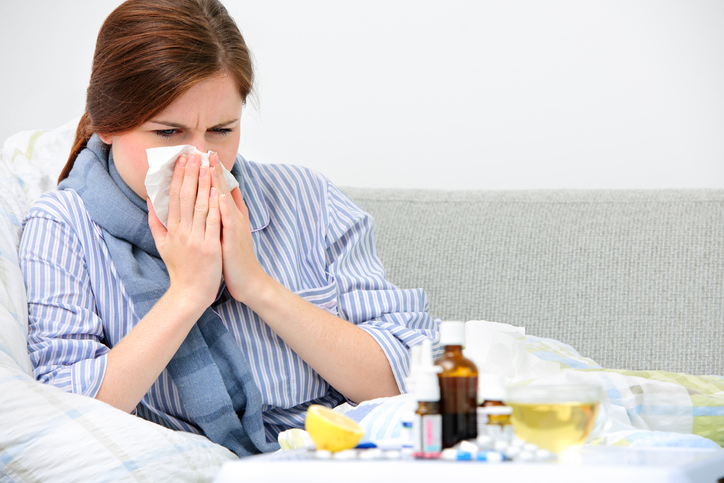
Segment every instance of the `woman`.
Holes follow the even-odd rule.
[[[252,86],[253,74],[249,54],[238,28],[220,3],[213,0],[129,0],[109,15],[98,36],[86,106],[69,160],[60,177],[59,190],[43,196],[26,217],[20,255],[30,301],[29,349],[38,380],[98,399],[171,428],[202,433],[240,455],[272,450],[279,431],[303,425],[306,408],[313,403],[331,406],[404,392],[409,347],[437,335],[423,290],[399,290],[387,281],[375,251],[372,220],[325,178],[302,167],[250,163],[238,155],[241,111]],[[149,201],[144,183],[148,167],[146,148],[190,144],[202,152],[213,151],[207,168],[196,154],[178,156],[171,181],[168,224],[163,226]],[[230,192],[222,175],[222,166],[231,171],[240,186]]]

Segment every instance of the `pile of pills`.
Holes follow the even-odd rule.
[[[443,450],[439,459],[447,461],[472,461],[490,463],[515,462],[542,462],[556,460],[556,455],[533,444],[525,442],[516,437],[500,439],[493,439],[484,434],[474,441],[463,441],[454,447]],[[387,449],[376,447],[344,450],[334,453],[324,450],[309,451],[309,456],[314,459],[325,460],[389,460],[412,459],[412,455],[398,449]]]
[[[515,437],[510,440],[504,439],[494,440],[487,436],[480,436],[477,441],[464,441],[452,448],[443,450],[441,458],[445,460],[456,461],[482,461],[492,463],[507,461],[536,462],[550,461],[557,458],[554,454],[533,444],[525,442]]]
[[[367,448],[363,449],[352,449],[340,451],[335,453],[325,450],[316,450],[310,454],[314,459],[327,460],[364,460],[368,461],[373,460],[399,460],[403,458],[402,452],[398,450],[385,450],[378,448]]]
[[[499,463],[507,460],[506,456],[502,453],[493,450],[473,451],[473,452],[452,448],[442,450],[441,459],[449,461],[475,461],[493,463]]]

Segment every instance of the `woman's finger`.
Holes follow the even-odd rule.
[[[230,201],[230,197],[226,194],[219,193],[219,208],[221,219],[225,234],[227,230],[233,233],[233,229],[236,223],[236,218],[232,213],[230,205],[233,201]]]
[[[221,223],[218,192],[215,188],[211,188],[209,195],[209,203],[208,214],[206,218],[206,223],[205,236],[207,240],[217,244],[220,238]]]
[[[167,233],[167,229],[166,229],[158,218],[156,214],[152,204],[149,198],[147,198],[147,204],[149,213],[148,217],[148,221],[151,232],[158,249],[162,245]]]
[[[209,157],[210,165],[213,168],[212,185],[219,190],[219,195],[225,194],[229,193],[228,187],[223,173],[223,167],[222,163],[218,160],[218,153],[212,152]]]
[[[186,155],[182,154],[178,158],[173,171],[169,191],[169,208],[167,226],[177,226],[180,220],[180,194],[186,166],[188,159]]]
[[[206,229],[207,220],[207,216],[209,212],[209,204],[210,188],[211,188],[209,168],[202,165],[199,170],[198,187],[194,208],[192,231],[194,233],[198,236],[203,237]]]
[[[234,201],[237,208],[241,213],[245,219],[248,219],[248,209],[243,199],[240,189],[236,188],[230,193]]]
[[[200,157],[196,154],[192,154],[188,156],[188,161],[185,167],[184,175],[179,195],[180,217],[181,226],[190,229],[193,225],[193,219],[197,195],[198,185],[198,179],[200,164]]]
[[[212,183],[212,186],[218,189],[220,198],[226,196],[227,200],[233,200],[237,208],[242,214],[244,218],[248,218],[248,210],[242,198],[241,191],[238,187],[230,191],[229,190],[223,172],[222,165],[218,159],[218,155],[212,151],[210,158],[210,166],[214,167]],[[214,161],[212,164],[212,158]]]

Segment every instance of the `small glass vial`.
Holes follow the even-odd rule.
[[[492,374],[479,375],[479,383],[478,400],[480,404],[477,409],[478,427],[478,438],[479,442],[484,438],[486,443],[494,444],[499,441],[508,443],[512,442],[513,436],[513,429],[510,420],[513,410],[503,402],[506,396],[502,377]]]

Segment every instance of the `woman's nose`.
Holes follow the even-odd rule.
[[[208,151],[205,140],[202,136],[195,136],[190,140],[189,144],[193,145],[196,149],[198,149],[200,152],[205,153]]]

